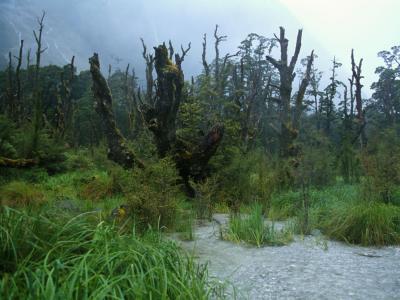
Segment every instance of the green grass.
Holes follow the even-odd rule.
[[[308,231],[315,229],[319,229],[329,238],[347,242],[366,246],[373,245],[379,246],[395,244],[400,244],[400,207],[395,205],[388,204],[378,201],[364,200],[359,186],[353,185],[338,184],[321,190],[311,189],[308,195],[310,201]],[[274,219],[285,219],[294,217],[298,219],[298,223],[301,223],[301,219],[304,214],[302,207],[301,193],[295,192],[286,192],[273,198],[269,216]]]
[[[183,254],[173,242],[164,240],[158,231],[149,231],[139,237],[134,228],[129,232],[123,232],[117,227],[102,221],[99,215],[89,213],[76,216],[54,214],[50,212],[32,215],[8,208],[2,208],[0,215],[0,298],[5,299],[208,299],[216,288],[208,279],[206,267],[195,264],[191,258]]]
[[[273,225],[266,224],[262,211],[262,206],[259,204],[255,204],[251,206],[248,214],[244,216],[240,215],[231,215],[230,218],[227,230],[223,236],[226,240],[237,242],[243,242],[260,247],[266,245],[277,246],[284,245],[292,241],[293,237],[290,230],[276,231]]]
[[[384,246],[382,245],[400,244],[400,207],[376,202],[340,202],[333,204],[327,206],[323,209],[314,208],[311,212],[312,220],[311,226],[321,229],[328,237],[347,242],[366,246],[371,245]]]

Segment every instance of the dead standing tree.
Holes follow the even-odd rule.
[[[13,56],[17,59],[16,76],[16,96],[15,101],[16,101],[15,105],[14,120],[19,121],[22,116],[21,117],[22,107],[22,93],[21,72],[22,60],[23,50],[24,40],[21,40],[20,43],[19,53],[18,56]]]
[[[75,74],[75,64],[74,66],[75,57],[73,56],[70,63],[63,70],[60,75],[60,83],[58,87],[57,98],[58,98],[57,109],[57,124],[56,128],[57,130],[57,134],[60,138],[64,138],[66,133],[72,124],[74,108],[73,106],[72,91],[72,86]]]
[[[280,46],[281,57],[279,61],[267,55],[266,58],[279,72],[280,76],[280,84],[279,88],[280,94],[280,102],[281,112],[280,153],[281,157],[287,158],[297,156],[299,149],[293,144],[297,137],[300,123],[300,119],[303,103],[304,94],[310,79],[311,66],[313,61],[313,51],[311,54],[307,65],[307,69],[296,97],[295,113],[292,121],[291,97],[292,95],[292,85],[296,75],[294,71],[299,55],[301,48],[302,34],[302,30],[298,31],[296,44],[294,54],[289,63],[288,58],[288,46],[289,42],[285,35],[285,29],[280,26],[280,37],[275,36]]]
[[[157,75],[157,80],[155,100],[153,105],[146,103],[142,105],[142,114],[148,128],[153,133],[158,152],[159,157],[165,157],[168,153],[172,154],[189,196],[194,196],[194,191],[189,183],[189,179],[199,180],[205,176],[205,170],[208,162],[217,149],[223,135],[223,126],[218,124],[213,127],[209,133],[202,138],[198,145],[189,145],[183,141],[178,139],[176,135],[176,121],[179,108],[183,98],[184,76],[182,70],[181,65],[186,55],[190,48],[190,43],[186,50],[182,48],[182,55],[175,54],[175,64],[170,60],[168,50],[165,44],[155,47],[155,67]]]
[[[93,82],[92,89],[95,100],[95,108],[102,120],[108,145],[108,158],[126,168],[132,168],[135,164],[142,168],[143,168],[143,164],[128,147],[125,139],[117,128],[112,106],[112,95],[106,80],[100,72],[100,64],[98,54],[96,52],[89,60],[91,73]]]
[[[147,82],[146,91],[146,99],[147,103],[154,104],[153,101],[153,91],[154,81],[153,77],[154,63],[155,60],[153,55],[147,53],[147,48],[145,44],[143,39],[141,38],[143,49],[142,55],[146,63],[146,84]]]
[[[209,77],[210,73],[210,68],[208,63],[206,59],[206,53],[207,43],[207,39],[206,32],[203,37],[202,48],[202,62],[204,69],[204,70],[206,77]]]
[[[354,95],[356,106],[357,118],[359,129],[355,139],[356,140],[359,136],[362,149],[366,145],[367,141],[365,130],[366,122],[363,109],[362,97],[362,93],[361,91],[363,86],[361,83],[362,76],[361,75],[363,59],[360,59],[359,63],[360,64],[356,65],[354,55],[354,50],[353,48],[351,53],[352,73],[352,83],[354,82],[355,87],[355,91]]]

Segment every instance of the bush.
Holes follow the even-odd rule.
[[[209,299],[215,287],[208,279],[206,267],[195,264],[191,258],[184,255],[172,241],[164,241],[159,232],[151,231],[139,237],[134,230],[127,234],[120,234],[116,228],[108,225],[92,215],[86,214],[72,218],[60,215],[40,215],[30,216],[24,213],[6,208],[0,215],[0,290],[0,298],[9,299]]]
[[[255,202],[262,203],[265,207],[269,207],[269,203],[272,193],[279,188],[279,172],[273,164],[269,163],[272,159],[266,157],[265,154],[258,152],[251,152],[244,155],[243,153],[236,153],[233,158],[231,164],[221,170],[218,174],[218,178],[220,178],[220,183],[217,194],[217,198],[228,204],[233,209],[237,211],[241,204],[247,204]]]
[[[179,178],[174,164],[170,158],[164,158],[153,164],[149,164],[144,170],[140,170],[126,171],[126,175],[122,185],[122,189],[128,204],[138,226],[145,228],[149,225],[153,226],[173,226],[177,210],[178,197],[182,197],[178,184]]]
[[[400,142],[395,131],[387,129],[369,149],[369,153],[365,153],[363,156],[363,164],[366,175],[363,181],[363,198],[370,200],[378,200],[387,203],[392,203],[397,201],[400,199],[395,199],[396,190],[400,184]]]
[[[206,219],[211,220],[214,210],[217,186],[218,184],[218,178],[215,176],[208,178],[202,183],[191,183],[195,186],[196,194],[193,205],[196,213],[196,217],[199,219]]]
[[[12,207],[37,207],[41,205],[46,202],[45,196],[41,189],[39,189],[36,185],[25,182],[19,181],[13,181],[3,186],[0,190],[0,196],[1,204]]]
[[[67,160],[66,161],[66,168],[69,170],[75,171],[80,170],[85,170],[92,169],[94,168],[94,164],[92,160],[90,159],[88,151],[84,150],[80,150],[76,152],[77,153],[71,151],[66,153]]]

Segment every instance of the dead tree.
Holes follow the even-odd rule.
[[[47,13],[43,12],[41,18],[37,19],[39,26],[39,30],[37,33],[34,29],[33,33],[37,45],[36,58],[35,74],[34,81],[35,79],[35,84],[37,84],[39,77],[39,73],[41,62],[41,55],[47,50],[47,46],[46,48],[42,48],[42,37],[44,26],[44,19]]]
[[[175,64],[170,60],[168,50],[165,44],[155,47],[155,67],[157,75],[157,81],[154,105],[149,105],[149,103],[144,103],[141,109],[144,119],[148,128],[153,134],[159,157],[165,157],[168,153],[173,156],[189,196],[194,196],[194,192],[189,183],[189,177],[197,180],[203,176],[208,162],[218,147],[223,135],[223,125],[217,125],[196,145],[190,145],[177,138],[176,133],[176,121],[179,108],[183,98],[184,75],[182,71],[181,64],[190,48],[190,43],[186,50],[182,48],[182,54],[175,54]]]
[[[12,59],[12,55],[10,51],[9,53],[9,62],[7,70],[7,77],[6,98],[6,108],[8,112],[9,117],[12,119],[15,115],[15,101],[14,80],[13,68]]]
[[[126,168],[133,168],[135,164],[142,168],[144,167],[143,164],[128,147],[125,139],[122,135],[117,127],[112,107],[112,95],[106,80],[100,72],[100,64],[98,54],[96,52],[89,60],[93,84],[92,87],[92,91],[94,95],[96,111],[102,120],[105,134],[107,139],[108,147],[108,158],[113,161]]]
[[[66,132],[70,126],[72,122],[73,114],[72,87],[72,83],[74,78],[75,72],[75,68],[74,63],[75,57],[73,56],[71,60],[71,63],[67,65],[68,74],[65,74],[65,69],[61,72],[60,77],[60,83],[58,89],[57,96],[58,100],[57,111],[57,133],[60,138],[64,138]]]
[[[154,82],[153,75],[154,65],[155,59],[153,55],[147,53],[147,48],[145,44],[143,39],[141,38],[143,49],[142,55],[146,63],[146,72],[145,70],[146,76],[146,84],[147,82],[146,91],[146,100],[150,105],[154,105],[153,98],[153,90]]]
[[[306,70],[304,77],[302,78],[298,92],[296,96],[295,105],[295,113],[293,121],[293,128],[297,131],[299,131],[300,127],[300,123],[301,115],[303,111],[303,102],[306,90],[311,78],[311,69],[313,64],[314,56],[314,51],[312,51],[310,56],[308,59]]]
[[[356,138],[360,137],[361,148],[365,146],[367,142],[365,131],[366,122],[363,109],[362,96],[362,89],[363,85],[361,84],[361,80],[364,76],[361,76],[363,59],[360,59],[359,63],[360,64],[356,65],[354,57],[354,50],[353,48],[351,53],[352,73],[352,78],[354,79],[355,91],[354,97],[356,105],[357,117],[359,128]]]
[[[279,89],[280,95],[279,99],[281,110],[280,155],[285,158],[297,155],[298,149],[293,144],[298,135],[299,123],[297,119],[300,115],[296,114],[294,120],[292,120],[291,100],[292,92],[292,85],[296,75],[294,71],[299,55],[301,48],[302,34],[302,30],[298,30],[296,45],[294,54],[289,63],[288,58],[288,40],[285,36],[285,29],[280,27],[280,37],[274,36],[279,43],[281,56],[279,61],[267,55],[266,58],[279,72],[280,76],[280,84]],[[296,100],[296,107],[300,108],[303,104],[304,93],[300,90],[298,94],[299,96]],[[304,82],[303,86],[306,88],[309,82],[310,74],[310,68],[308,68],[304,77]],[[312,64],[313,56],[313,52],[309,59],[308,65]]]
[[[206,32],[203,37],[203,41],[202,46],[203,47],[202,54],[202,62],[204,69],[205,75],[208,77],[210,74],[210,68],[208,62],[207,64],[206,55],[207,39]]]
[[[215,43],[214,48],[215,46],[215,78],[216,82],[218,82],[220,74],[220,59],[219,46],[221,42],[226,41],[227,37],[226,35],[219,36],[218,33],[218,25],[216,25],[214,32]]]
[[[16,75],[16,85],[15,112],[14,119],[18,121],[22,116],[21,117],[22,105],[22,89],[20,71],[21,71],[22,61],[23,50],[24,40],[21,40],[20,45],[19,52],[18,56],[14,56],[17,60]]]
[[[39,27],[39,32],[33,31],[34,37],[37,45],[36,56],[36,62],[34,76],[34,102],[35,100],[34,109],[33,131],[32,140],[32,144],[30,152],[30,155],[36,155],[37,150],[38,146],[39,136],[39,131],[41,127],[42,123],[42,104],[40,87],[39,80],[41,61],[41,56],[48,48],[42,48],[42,37],[44,26],[44,20],[46,13],[43,11],[41,18],[38,18],[37,20]]]

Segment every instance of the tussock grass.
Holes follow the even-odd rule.
[[[8,208],[4,208],[0,214],[0,298],[5,299],[208,299],[215,288],[208,279],[206,267],[195,264],[191,258],[184,255],[173,242],[163,240],[158,231],[148,231],[143,235],[139,236],[134,229],[129,233],[120,233],[118,228],[101,221],[98,216],[91,214],[84,214],[74,217],[46,214],[38,214],[34,216]]]
[[[332,204],[328,206],[323,210],[315,209],[313,213],[313,227],[318,227],[329,237],[351,243],[365,245],[376,245],[380,246],[400,243],[400,207],[374,202],[351,202],[349,203],[342,203]]]
[[[400,207],[392,204],[386,204],[381,201],[375,200],[365,200],[362,196],[362,192],[357,185],[353,185],[337,184],[337,185],[321,190],[312,189],[309,193],[309,198],[310,202],[308,227],[309,231],[313,229],[320,229],[327,237],[355,244],[384,246],[382,245],[400,244]],[[269,216],[275,219],[283,219],[291,217],[297,217],[300,224],[304,213],[301,208],[301,193],[292,192],[288,192],[273,198]]]
[[[45,194],[37,185],[21,181],[13,181],[0,188],[0,201],[1,205],[6,205],[12,207],[38,207],[43,204],[46,200]]]
[[[260,247],[264,245],[278,246],[287,244],[292,241],[293,237],[291,232],[289,230],[277,231],[273,225],[266,224],[263,214],[262,206],[259,204],[253,204],[250,208],[249,214],[244,216],[240,215],[231,215],[227,229],[223,237],[228,240],[236,242],[243,242]]]

